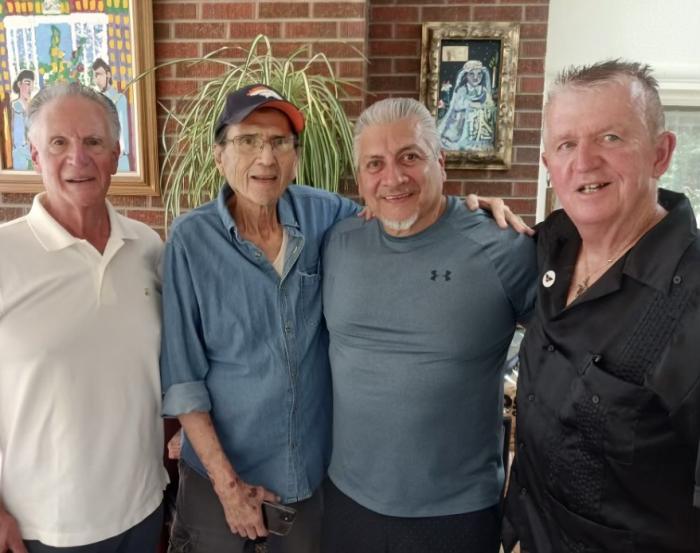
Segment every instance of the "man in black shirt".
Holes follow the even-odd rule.
[[[647,66],[615,60],[565,71],[556,82],[545,105],[543,161],[564,211],[556,211],[538,228],[539,296],[535,318],[528,329],[522,349],[518,401],[517,450],[506,503],[503,533],[506,552],[519,541],[524,553],[647,553],[700,551],[700,241],[693,211],[685,196],[657,189],[657,181],[668,168],[675,145],[675,135],[665,130],[657,83]]]

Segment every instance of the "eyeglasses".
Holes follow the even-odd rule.
[[[241,135],[228,139],[223,140],[223,144],[232,143],[239,154],[246,155],[255,155],[262,151],[265,144],[269,144],[273,152],[281,154],[286,154],[292,152],[298,145],[298,139],[294,136],[277,136],[266,140],[260,134],[252,134],[248,135]]]

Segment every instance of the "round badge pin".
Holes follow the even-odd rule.
[[[551,287],[554,283],[556,279],[556,275],[554,271],[553,270],[549,270],[544,273],[544,274],[542,278],[542,282],[543,286],[547,288]]]

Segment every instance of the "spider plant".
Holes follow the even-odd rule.
[[[164,108],[167,114],[162,137],[165,154],[161,175],[161,186],[167,215],[178,216],[181,206],[194,207],[216,196],[222,183],[213,160],[213,128],[229,93],[248,84],[264,83],[279,91],[302,111],[307,123],[301,137],[297,182],[336,192],[339,181],[352,166],[352,128],[339,100],[347,82],[335,77],[332,66],[324,54],[317,54],[307,60],[303,59],[308,47],[300,48],[284,59],[273,56],[269,38],[259,34],[252,42],[248,51],[238,48],[239,62],[219,57],[230,48],[223,48],[203,57],[179,59],[163,63],[150,71],[171,65],[210,63],[223,65],[225,69],[222,74],[208,81],[186,99],[184,108],[177,111]],[[317,73],[319,64],[326,70],[327,75]]]

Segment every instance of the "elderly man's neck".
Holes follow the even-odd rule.
[[[239,234],[244,238],[259,247],[268,259],[272,261],[277,257],[282,244],[282,227],[279,222],[277,214],[277,204],[267,205],[256,204],[244,198],[234,195],[229,202],[229,210],[235,222]]]
[[[51,200],[50,196],[44,196],[42,205],[55,220],[74,237],[85,240],[103,254],[110,235],[110,226],[109,213],[105,203],[82,208],[62,204]]]

